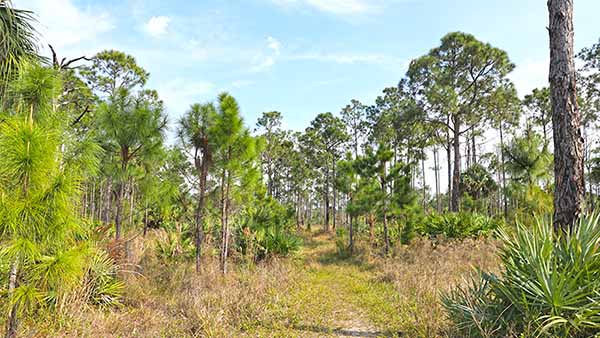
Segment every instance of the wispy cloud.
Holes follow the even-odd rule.
[[[279,6],[288,8],[299,7],[308,7],[320,11],[338,15],[352,15],[363,14],[369,12],[377,11],[380,7],[379,1],[375,0],[270,0],[275,4]]]
[[[290,60],[305,60],[321,62],[330,62],[340,64],[346,64],[350,65],[355,64],[376,64],[403,65],[405,61],[399,58],[389,56],[384,54],[368,53],[364,54],[342,53],[326,53],[314,52],[312,53],[306,53],[290,56]]]
[[[40,23],[38,29],[44,41],[51,44],[55,47],[60,48],[71,46],[94,39],[99,34],[108,32],[114,29],[115,25],[112,17],[108,12],[97,8],[89,8],[83,9],[76,6],[72,0],[55,0],[51,1],[45,0],[20,0],[14,3],[19,8],[32,10],[37,16]]]
[[[146,33],[154,37],[159,37],[167,33],[168,28],[172,18],[165,16],[153,16],[144,24],[143,28]]]
[[[210,96],[216,94],[216,86],[214,83],[206,81],[194,81],[189,79],[177,78],[164,83],[158,86],[157,90],[164,101],[166,105],[167,110],[175,116],[179,116],[185,112],[189,107],[190,104],[197,102],[203,102],[213,98]]]
[[[261,72],[267,70],[276,64],[276,60],[280,57],[281,53],[282,46],[279,40],[269,35],[266,40],[266,52],[262,52],[256,55],[254,59],[254,66],[250,69],[254,72]]]

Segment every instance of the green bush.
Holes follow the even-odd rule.
[[[443,236],[447,238],[460,238],[485,236],[489,234],[494,230],[500,227],[501,222],[490,217],[474,213],[447,213],[445,214],[433,214],[426,217],[419,231],[423,235],[435,237],[436,236]]]
[[[243,254],[247,255],[251,254],[258,260],[263,259],[271,255],[288,255],[298,250],[301,244],[300,238],[294,235],[292,222],[294,210],[286,207],[272,198],[264,198],[258,200],[254,206],[246,208],[237,227],[238,248]]]
[[[520,335],[526,337],[594,337],[600,334],[600,252],[600,226],[597,216],[583,218],[571,234],[559,236],[554,233],[551,222],[539,222],[529,229],[519,224],[513,234],[500,230],[500,237],[504,245],[500,253],[504,269],[500,276],[481,273],[469,286],[457,288],[443,297],[443,303],[456,327],[463,335],[471,337],[503,337]]]

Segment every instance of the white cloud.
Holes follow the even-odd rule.
[[[82,42],[96,38],[97,35],[111,31],[115,26],[111,17],[108,12],[89,7],[85,9],[78,8],[71,0],[20,0],[15,2],[15,6],[19,8],[32,10],[37,17],[39,22],[38,29],[44,44],[49,43],[57,48],[61,48],[76,45]]]
[[[306,60],[322,62],[331,62],[339,64],[395,64],[401,65],[405,64],[404,60],[382,54],[359,54],[337,53],[323,53],[317,52],[315,53],[305,53],[292,56],[290,59],[295,60]]]
[[[275,54],[276,55],[280,55],[281,49],[281,43],[276,39],[271,36],[269,36],[268,38],[267,36],[268,48],[271,49]]]
[[[157,88],[158,93],[165,103],[166,108],[171,114],[171,116],[180,116],[188,109],[191,104],[196,103],[200,103],[212,99],[211,96],[215,94],[216,88],[215,84],[207,81],[197,81],[181,78],[177,78],[167,82],[159,84]]]
[[[143,27],[145,32],[154,37],[159,37],[166,34],[169,25],[171,21],[171,18],[166,16],[153,16],[147,21]]]
[[[380,1],[368,0],[270,0],[277,5],[285,7],[301,6],[310,7],[320,11],[338,15],[355,15],[375,11],[380,7],[376,4]]]
[[[253,60],[254,66],[250,67],[252,72],[260,72],[265,71],[269,69],[274,66],[281,53],[282,46],[280,42],[272,36],[268,36],[266,40],[267,45],[267,53],[262,52],[256,55]]]
[[[542,60],[526,60],[525,62],[517,63],[516,69],[508,76],[514,83],[520,97],[522,97],[530,93],[534,88],[538,88],[548,86],[549,59]]]

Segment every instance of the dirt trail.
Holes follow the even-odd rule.
[[[256,336],[263,337],[397,337],[401,336],[392,323],[397,323],[396,312],[397,294],[390,285],[377,279],[372,267],[358,259],[341,258],[337,255],[334,241],[327,235],[317,235],[305,241],[301,260],[298,264],[298,277],[289,288],[289,293],[284,295],[276,294],[272,296],[280,299],[279,306],[274,312],[278,314],[279,320],[272,323],[268,327]]]

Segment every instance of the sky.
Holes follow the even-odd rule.
[[[546,0],[193,0],[14,0],[15,7],[32,10],[37,14],[42,43],[52,43],[59,57],[75,58],[82,55],[91,56],[104,49],[117,49],[133,55],[139,64],[151,74],[147,87],[157,90],[165,102],[172,126],[192,103],[202,103],[214,100],[220,92],[227,91],[237,98],[247,125],[252,128],[261,112],[276,110],[282,112],[286,129],[303,130],[318,113],[327,112],[337,113],[354,98],[370,105],[385,87],[396,85],[404,75],[410,60],[425,54],[448,32],[463,31],[506,51],[518,68],[510,75],[521,95],[546,84],[549,55]],[[576,50],[593,45],[600,37],[599,23],[600,0],[575,0],[575,38]]]

